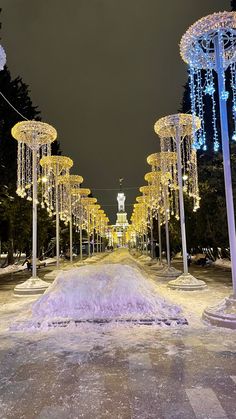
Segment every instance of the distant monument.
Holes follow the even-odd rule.
[[[120,178],[119,181],[120,187],[120,191],[117,196],[118,206],[118,211],[117,216],[120,213],[124,213],[125,211],[125,200],[126,198],[123,192],[122,191],[122,183],[124,179],[122,178]]]
[[[126,198],[124,193],[122,190],[123,182],[124,178],[120,178],[119,181],[120,190],[118,194],[117,195],[118,209],[116,223],[113,227],[113,231],[116,233],[117,237],[118,246],[124,246],[126,243],[126,231],[129,224],[127,218],[127,214],[125,211],[125,202]]]

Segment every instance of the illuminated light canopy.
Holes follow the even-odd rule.
[[[86,188],[82,188],[76,189],[78,188],[72,188],[71,192],[73,196],[74,195],[79,195],[82,199],[82,197],[86,197],[91,193],[90,189]]]
[[[84,227],[87,221],[86,214],[85,206],[83,205],[82,204],[82,199],[87,197],[91,193],[90,189],[86,188],[76,187],[78,188],[71,188],[72,208],[72,212],[74,220],[74,223],[76,227],[77,231],[83,227]]]
[[[39,162],[40,158],[51,154],[51,144],[57,137],[57,131],[53,127],[46,123],[39,121],[23,121],[18,123],[12,128],[11,132],[12,136],[18,141],[17,162],[17,194],[23,198],[27,197],[28,200],[32,201],[32,176],[33,154],[35,151],[36,155],[36,159],[35,164],[37,168],[37,177],[38,179],[40,174],[39,167]]]
[[[59,181],[58,179],[59,184],[69,184],[70,188],[74,188],[75,189],[80,186],[81,183],[83,183],[83,177],[79,175],[75,175],[71,174],[69,176],[63,175],[65,176],[60,176]]]
[[[235,62],[236,58],[235,41],[236,19],[236,12],[226,12],[226,11],[212,14],[202,18],[193,24],[186,32],[183,36],[180,43],[180,53],[183,60],[188,64],[192,65],[196,68],[203,69],[216,69],[216,63],[214,42],[216,33],[222,30],[225,35],[225,41],[227,41],[227,46],[224,50],[223,60],[224,62],[224,70],[228,67],[230,63]]]
[[[179,183],[177,175],[178,171],[177,153],[178,145],[180,149],[181,171],[181,177],[184,182],[183,187],[183,192],[187,193],[193,199],[194,207],[194,211],[198,210],[200,200],[198,183],[197,160],[196,150],[193,144],[192,125],[194,122],[195,130],[201,130],[201,123],[200,118],[187,114],[180,113],[167,116],[160,119],[155,123],[154,128],[155,132],[159,135],[160,139],[162,161],[169,161],[167,166],[164,171],[168,170],[169,172],[173,174],[173,181],[170,187],[177,191],[179,188]],[[170,162],[170,157],[168,157],[169,153],[173,153],[172,162]],[[175,197],[176,205],[179,198],[178,198],[178,192]]]
[[[46,123],[39,121],[21,121],[14,126],[11,131],[12,136],[18,141],[20,141],[28,145],[32,150],[33,148],[38,149],[43,145],[47,145],[49,143],[53,142],[57,137],[57,131],[53,127]]]
[[[190,136],[192,135],[192,129],[193,121],[196,128],[198,131],[201,127],[201,121],[199,117],[193,116],[189,114],[184,114],[180,113],[171,115],[161,118],[156,122],[154,126],[154,130],[159,136],[164,138],[168,137],[171,138],[175,138],[177,133],[177,129],[179,130],[179,134],[181,137]]]
[[[63,197],[58,188],[59,182],[59,178],[62,176],[68,176],[70,168],[73,166],[73,160],[66,156],[54,155],[52,156],[46,156],[40,159],[40,163],[42,170],[42,179],[46,179],[42,184],[42,206],[44,208],[46,204],[49,215],[52,216],[56,211],[56,207],[58,204],[60,208],[59,212],[59,216],[63,219],[64,207]]]
[[[194,144],[196,148],[201,148],[207,150],[204,115],[204,107],[205,95],[209,95],[211,99],[214,151],[219,151],[219,136],[217,127],[216,112],[216,100],[215,96],[216,90],[215,84],[216,80],[215,74],[220,72],[222,77],[222,87],[218,97],[224,101],[230,100],[233,113],[234,126],[236,131],[236,113],[235,115],[236,104],[236,12],[219,12],[205,17],[199,20],[190,27],[183,36],[180,43],[180,53],[182,58],[189,66],[189,80],[192,115],[198,115],[202,122],[201,128],[197,133],[193,122],[193,128]],[[227,91],[225,85],[225,71],[229,68],[230,75],[230,91]],[[219,69],[219,62],[221,68]],[[205,70],[203,74],[202,70]]]

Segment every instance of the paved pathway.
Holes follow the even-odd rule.
[[[131,327],[89,326],[75,328],[70,331],[63,329],[38,334],[30,333],[13,333],[2,330],[0,336],[0,418],[29,419],[66,419],[75,418],[98,419],[102,418],[123,419],[196,419],[236,419],[236,332],[202,325],[199,316],[199,322],[192,321],[188,327],[170,328],[161,328],[150,326]],[[202,293],[181,293],[167,290],[164,282],[160,281],[160,292],[168,294],[169,298],[186,303],[185,308],[186,314],[196,301],[201,310],[201,300],[205,303],[230,293],[230,272],[219,269],[204,269],[193,267],[194,273],[208,282],[209,290]],[[17,280],[16,276],[4,286],[0,284],[0,301],[9,303],[6,316],[12,316],[24,308],[25,302],[12,297],[12,287]],[[4,310],[0,315],[4,321]]]

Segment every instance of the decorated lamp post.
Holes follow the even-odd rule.
[[[145,213],[146,213],[144,204],[142,203],[135,203],[134,205],[134,209],[132,217],[132,220],[133,226],[136,232],[139,239],[139,244],[138,242],[139,247],[142,252],[144,251],[144,236],[146,229],[146,217]]]
[[[88,246],[88,257],[92,256],[91,255],[90,243],[91,229],[91,213],[92,207],[95,203],[96,205],[97,200],[96,198],[88,197],[83,197],[85,198],[81,198],[81,203],[84,207],[86,212],[87,223],[86,221],[87,227]]]
[[[17,178],[17,194],[22,197],[26,197],[32,204],[33,215],[32,220],[32,277],[23,283],[16,286],[13,292],[18,295],[37,294],[43,293],[49,284],[37,277],[37,212],[38,196],[37,191],[38,181],[39,161],[40,157],[50,154],[51,150],[51,143],[57,138],[57,132],[53,127],[45,123],[38,121],[24,121],[16,124],[12,129],[12,135],[18,142],[18,155]]]
[[[147,206],[148,212],[148,223],[150,227],[150,232],[151,252],[151,257],[154,258],[154,250],[153,231],[153,219],[155,207],[155,199],[156,189],[154,186],[146,185],[139,188],[140,191],[143,195]]]
[[[194,144],[196,148],[202,148],[206,151],[206,138],[204,126],[204,95],[210,96],[212,101],[212,110],[213,138],[215,151],[219,150],[219,138],[217,130],[216,117],[216,93],[214,72],[217,76],[218,92],[218,98],[220,110],[220,123],[222,143],[225,188],[228,228],[232,271],[233,295],[229,298],[227,298],[217,306],[213,308],[206,309],[204,313],[204,317],[214,324],[221,325],[232,328],[236,328],[236,244],[235,221],[232,186],[228,124],[227,103],[229,97],[229,93],[226,89],[225,82],[225,71],[229,69],[231,80],[231,90],[234,125],[235,127],[236,119],[236,51],[235,47],[236,39],[236,12],[220,12],[205,17],[199,20],[191,26],[183,36],[180,45],[180,51],[182,58],[189,66],[190,72],[191,106],[193,115],[198,115],[203,123],[200,132],[196,130],[195,124],[193,118],[193,128]],[[205,70],[205,78],[203,81],[201,70]],[[236,139],[236,128],[235,130],[232,140]]]
[[[136,201],[140,204],[140,210],[142,222],[143,232],[144,241],[145,247],[144,245],[146,255],[148,255],[148,225],[149,221],[148,212],[148,208],[146,200],[146,198],[143,194],[143,196],[140,196],[136,197]]]
[[[176,153],[172,152],[168,153],[161,152],[163,153],[155,153],[148,157],[148,161],[152,168],[152,172],[150,172],[145,175],[145,179],[149,185],[155,186],[159,192],[160,200],[158,205],[159,213],[159,230],[161,223],[161,216],[163,213],[164,217],[163,222],[165,223],[166,243],[166,252],[167,266],[159,273],[164,277],[177,277],[182,273],[171,266],[170,242],[169,237],[169,221],[170,215],[176,215],[177,218],[177,202],[173,186],[176,182],[176,173],[172,170],[173,164],[177,160]],[[157,265],[152,267],[160,270],[160,266]]]
[[[95,234],[97,231],[98,226],[97,225],[98,216],[98,212],[101,207],[99,204],[94,204],[96,205],[92,206],[91,211],[92,229],[92,252],[94,255],[95,251]]]
[[[177,173],[177,178],[173,185],[173,189],[178,190],[180,220],[182,243],[183,267],[184,272],[175,280],[170,281],[169,286],[172,288],[190,290],[201,289],[206,287],[205,281],[200,281],[193,277],[188,271],[186,235],[184,205],[183,192],[187,193],[193,199],[193,210],[196,211],[199,207],[200,198],[199,198],[197,166],[196,149],[192,147],[193,138],[192,135],[192,115],[184,114],[175,114],[159,119],[156,123],[154,128],[156,133],[159,135],[161,144],[161,151],[168,156],[168,152],[177,154],[177,161],[174,161],[172,167],[172,172]],[[194,121],[196,129],[200,129],[201,125],[200,119],[195,116]]]
[[[84,205],[81,204],[82,199],[87,197],[91,193],[90,189],[86,188],[76,188],[71,190],[72,200],[72,214],[74,218],[74,222],[77,229],[79,229],[80,235],[80,260],[82,261],[83,257],[82,246],[82,234],[83,228],[86,224],[86,213]]]
[[[161,157],[160,153],[153,153],[147,157],[147,163],[152,167],[152,172],[150,172],[145,175],[145,179],[148,183],[150,185],[156,189],[156,203],[158,215],[158,226],[159,244],[159,248],[160,254],[162,250],[161,241],[161,207],[163,207],[164,213],[164,217],[166,236],[166,254],[167,264],[170,271],[171,267],[170,249],[169,234],[169,200],[166,192],[167,190],[165,177],[167,172],[162,173],[161,161]],[[161,264],[161,255],[160,257],[160,266]]]
[[[58,270],[59,268],[60,249],[59,228],[60,228],[59,223],[60,215],[62,215],[59,210],[59,205],[63,207],[63,203],[59,199],[59,185],[58,181],[60,176],[65,175],[69,176],[69,169],[73,166],[73,162],[70,158],[65,156],[56,155],[54,156],[45,156],[40,160],[40,164],[42,168],[42,205],[46,204],[50,215],[56,214],[56,266]]]
[[[137,204],[134,204],[134,206],[138,215],[138,222],[139,230],[141,234],[142,246],[142,251],[146,253],[147,254],[148,243],[147,242],[147,210],[145,202],[142,196],[138,197],[136,197]]]
[[[152,201],[152,206],[154,213],[155,218],[158,220],[158,235],[159,257],[159,265],[162,266],[162,252],[161,229],[161,212],[163,209],[163,204],[162,187],[160,167],[160,158],[159,153],[153,153],[147,157],[147,163],[152,167],[152,172],[146,174],[145,179],[148,183],[150,188],[150,192]]]
[[[98,215],[97,219],[98,223],[97,246],[97,252],[98,250],[101,254],[102,248],[102,231],[105,215],[105,214],[104,210],[100,209],[98,211]],[[108,236],[109,241],[109,245],[111,245],[110,240],[110,233]],[[99,241],[98,239],[99,236]]]
[[[70,262],[73,263],[73,215],[72,211],[73,201],[75,198],[75,191],[80,189],[80,186],[83,181],[83,177],[79,175],[75,175],[65,174],[67,175],[62,175],[58,177],[59,190],[60,194],[60,199],[61,207],[60,212],[64,221],[69,223],[69,246]]]
[[[103,237],[107,239],[109,239],[109,229],[110,231],[109,222],[109,218],[105,215],[107,214],[104,214],[102,226],[102,237]],[[104,246],[102,250],[104,249],[105,251],[105,247]]]

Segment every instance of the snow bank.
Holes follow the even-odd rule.
[[[15,264],[9,265],[3,268],[0,268],[0,275],[8,274],[11,273],[15,273],[26,269],[27,268],[27,264],[25,262],[22,266],[22,264]],[[54,258],[48,258],[41,261],[47,265],[57,262],[56,261],[56,259]]]
[[[213,261],[213,265],[219,267],[227,268],[231,269],[231,261],[228,259],[217,259],[214,263]]]
[[[56,257],[52,258],[47,258],[42,261],[45,262],[46,266],[47,265],[51,264],[56,263]]]
[[[27,265],[26,264],[22,265],[18,265],[14,264],[13,265],[9,265],[4,268],[0,268],[0,275],[2,275],[12,273],[18,272],[26,269],[27,267]]]
[[[182,310],[179,307],[171,304],[159,296],[157,287],[153,281],[144,277],[139,270],[127,265],[121,264],[104,264],[93,266],[85,266],[62,273],[58,276],[54,282],[38,300],[33,304],[32,309],[33,319],[39,322],[62,319],[83,320],[104,319],[135,319],[155,317],[159,319],[176,318]]]

